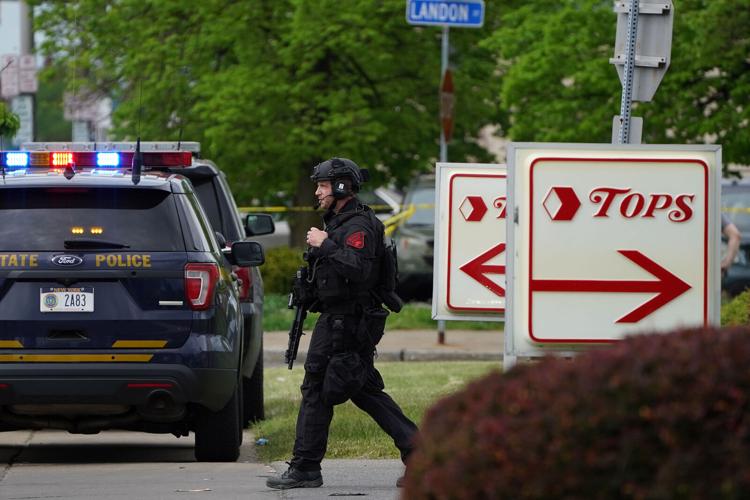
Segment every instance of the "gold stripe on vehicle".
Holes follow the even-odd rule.
[[[0,354],[0,362],[62,362],[66,363],[87,362],[149,362],[154,356],[150,354]]]
[[[165,347],[168,342],[167,340],[118,340],[113,343],[112,348],[161,348]]]
[[[0,348],[21,348],[24,346],[23,345],[20,341],[16,340],[0,340]]]

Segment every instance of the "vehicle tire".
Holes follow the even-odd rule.
[[[242,377],[243,393],[243,427],[247,427],[249,423],[264,419],[264,403],[263,380],[263,342],[261,341],[260,353],[251,377],[249,378]]]
[[[236,384],[234,393],[225,407],[217,412],[213,412],[203,407],[198,408],[196,414],[195,437],[195,457],[198,462],[233,462],[238,459],[242,433],[240,410],[241,398],[239,384]]]

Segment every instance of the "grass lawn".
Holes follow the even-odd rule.
[[[418,424],[426,411],[436,400],[461,388],[469,381],[501,367],[498,362],[458,361],[448,362],[380,362],[375,365],[381,373],[385,382],[386,390],[402,408],[408,417]],[[264,446],[256,446],[260,461],[267,462],[291,459],[297,413],[301,397],[299,387],[305,374],[301,366],[290,371],[284,366],[265,369],[265,387],[266,420],[253,425],[252,429],[256,438],[265,438],[269,443]],[[369,416],[348,401],[336,407],[330,433],[326,458],[398,458],[399,454],[392,441]]]
[[[431,305],[426,303],[407,303],[399,314],[390,314],[387,320],[386,330],[406,329],[420,329],[437,330],[437,321],[431,320]],[[294,317],[294,311],[287,308],[288,296],[276,294],[266,294],[265,298],[264,309],[263,327],[264,331],[277,331],[290,330]],[[485,330],[492,330],[496,331],[503,328],[502,323],[494,322],[468,321],[449,321],[445,323],[447,329]],[[304,330],[311,330],[319,314],[309,313],[305,323]]]

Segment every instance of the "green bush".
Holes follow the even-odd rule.
[[[505,375],[493,373],[471,384],[466,389],[435,404],[424,417],[416,450],[408,462],[404,498],[416,499],[537,498],[731,499],[750,498],[750,328],[686,330],[662,335],[633,336],[605,350],[593,350],[572,360],[547,358],[535,365],[518,366]]]
[[[723,305],[721,309],[721,322],[722,326],[738,326],[750,324],[750,291],[745,291],[737,296],[729,302]]]
[[[304,264],[302,257],[303,250],[297,248],[281,247],[277,247],[268,250],[265,254],[265,263],[262,268],[262,272],[265,294],[269,293],[288,294],[291,289],[293,278],[298,268]]]

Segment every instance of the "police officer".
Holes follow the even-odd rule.
[[[372,321],[367,311],[382,310],[379,299],[371,293],[379,278],[377,253],[383,242],[383,225],[373,214],[371,209],[359,201],[355,195],[368,174],[349,159],[333,158],[316,165],[310,179],[317,183],[315,194],[319,207],[325,209],[323,230],[313,227],[308,231],[306,241],[309,246],[307,259],[317,301],[316,307],[321,313],[313,331],[305,364],[305,376],[301,387],[302,399],[297,421],[293,456],[288,470],[281,475],[267,479],[267,486],[278,489],[321,486],[322,480],[320,464],[325,454],[334,405],[348,399],[371,416],[385,432],[391,436],[404,462],[412,450],[416,426],[384,390],[383,379],[373,364],[374,347],[370,334],[381,334],[385,322]]]

